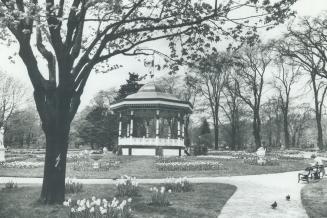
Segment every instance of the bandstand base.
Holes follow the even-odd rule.
[[[121,149],[121,154],[125,156],[183,156],[184,154],[184,148],[180,147],[173,147],[175,148],[167,147],[128,147],[122,146]]]

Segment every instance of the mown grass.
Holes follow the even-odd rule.
[[[314,218],[327,217],[327,206],[326,208],[327,202],[327,182],[326,178],[321,180],[314,183],[310,183],[303,187],[301,191],[301,195],[302,203],[307,213],[310,218]]]
[[[166,218],[177,217],[182,218],[217,217],[225,204],[235,191],[236,187],[232,185],[224,184],[194,184],[194,191],[182,193],[171,193],[169,196],[171,206],[165,207],[160,207],[150,206],[149,204],[151,197],[150,189],[153,185],[140,185],[141,190],[140,195],[136,197],[132,200],[132,208],[136,217],[143,218],[151,217],[162,218]],[[68,209],[60,205],[49,206],[36,203],[40,193],[40,187],[21,187],[15,190],[0,190],[0,218],[63,218],[68,217]],[[88,198],[95,196],[101,198],[111,199],[115,196],[116,190],[116,186],[112,185],[87,185],[82,193],[70,194],[65,197],[68,198],[77,199]]]

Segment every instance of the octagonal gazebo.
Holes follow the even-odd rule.
[[[111,109],[119,116],[119,134],[118,145],[122,151],[122,155],[147,155],[182,156],[184,153],[184,120],[186,115],[192,112],[192,106],[189,102],[180,100],[175,96],[164,92],[154,83],[149,83],[140,88],[140,89],[137,93],[129,95],[124,99],[111,105]]]

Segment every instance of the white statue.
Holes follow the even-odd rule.
[[[258,148],[256,153],[258,157],[265,157],[266,151],[266,149],[265,148],[261,146],[261,147]]]
[[[4,162],[5,160],[5,155],[4,140],[4,129],[2,126],[0,129],[0,162]]]
[[[257,163],[260,165],[265,165],[266,163],[265,154],[266,156],[266,150],[265,148],[261,146],[261,147],[258,148],[256,153],[258,158]]]

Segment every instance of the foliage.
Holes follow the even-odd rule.
[[[45,142],[41,136],[42,132],[41,126],[39,125],[40,121],[36,110],[32,105],[27,108],[14,111],[11,117],[7,121],[6,125],[5,144],[10,145],[11,148],[19,148],[26,147],[30,148],[37,147],[44,147]]]
[[[5,188],[6,190],[10,190],[18,188],[18,184],[12,181],[7,181],[9,182],[5,183]]]
[[[206,155],[208,152],[208,147],[206,145],[202,144],[198,145],[195,145],[193,148],[193,153],[195,156],[200,155]],[[202,140],[209,138],[207,137]],[[208,141],[207,139],[206,141]]]
[[[207,119],[204,118],[201,124],[200,129],[200,133],[201,135],[210,134],[210,129],[209,124],[207,120]]]
[[[189,182],[186,177],[182,178],[170,178],[166,179],[164,184],[165,190],[171,190],[173,192],[189,192],[194,190],[193,187],[192,183]]]
[[[137,182],[135,177],[128,177],[127,175],[127,178],[121,179],[117,185],[117,191],[116,196],[119,197],[125,197],[125,196],[129,197],[133,197],[138,195],[139,193],[139,189],[138,182]]]
[[[75,193],[82,192],[83,190],[83,184],[78,182],[73,179],[68,178],[66,179],[65,188],[65,193]]]
[[[140,76],[139,74],[135,73],[129,73],[129,77],[126,81],[126,84],[121,85],[118,91],[118,93],[116,97],[115,96],[115,101],[118,101],[125,98],[125,97],[136,92],[144,85],[139,83],[140,82],[146,77],[144,76]]]
[[[69,200],[63,202],[63,205],[69,208],[69,217],[72,218],[132,218],[132,211],[130,205],[131,199],[119,201],[119,200],[115,198],[110,202],[105,199],[96,199],[96,197],[92,197],[91,199],[84,199],[75,201]]]
[[[111,151],[116,143],[118,135],[118,122],[117,117],[110,112],[108,108],[94,106],[85,115],[80,118],[77,124],[77,137],[81,138],[81,143],[85,143],[90,144],[93,148],[106,147]]]
[[[149,190],[153,192],[152,193],[150,205],[155,206],[162,207],[166,207],[170,205],[170,203],[168,197],[168,193],[171,193],[171,190],[166,190],[164,186],[161,186],[159,190],[157,187],[150,188],[152,189]]]

